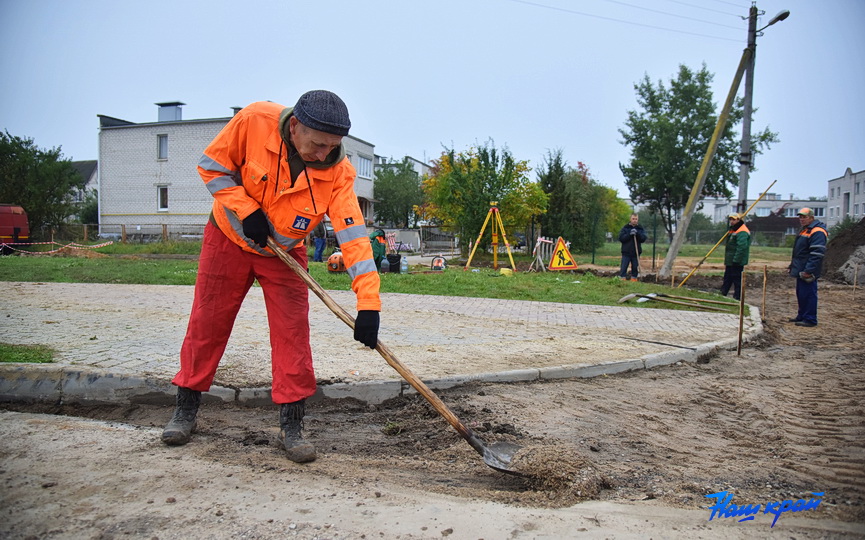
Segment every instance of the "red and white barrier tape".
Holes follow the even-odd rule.
[[[113,241],[108,241],[103,243],[94,245],[84,245],[73,242],[65,245],[55,242],[41,242],[19,243],[0,243],[0,249],[7,247],[12,250],[17,252],[37,255],[50,254],[58,252],[65,248],[76,249],[93,249],[107,246],[113,244]],[[47,251],[30,251],[18,249],[15,248],[16,245],[26,246],[39,245],[56,245],[61,247],[56,249]]]

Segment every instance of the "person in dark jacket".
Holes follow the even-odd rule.
[[[323,255],[327,243],[326,234],[326,227],[324,221],[321,221],[313,230],[312,236],[314,243],[314,249],[313,262],[324,262]]]
[[[726,297],[732,285],[734,298],[739,301],[742,275],[744,268],[748,263],[751,238],[750,231],[738,213],[733,213],[728,216],[730,232],[725,247],[725,270],[721,290],[722,295]]]
[[[631,214],[629,223],[622,228],[619,234],[619,240],[622,244],[621,251],[622,257],[619,277],[622,279],[627,279],[628,266],[630,265],[631,271],[631,281],[637,281],[639,274],[639,256],[642,252],[642,244],[647,240],[647,236],[642,226],[637,223],[639,219],[637,214]]]
[[[818,290],[817,281],[821,274],[822,265],[828,240],[828,235],[825,224],[815,219],[813,210],[809,208],[803,208],[797,213],[801,229],[797,236],[793,247],[791,263],[789,267],[790,276],[796,278],[796,292],[798,304],[798,312],[796,317],[789,319],[798,326],[807,327],[817,326],[817,314]]]

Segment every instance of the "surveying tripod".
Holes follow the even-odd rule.
[[[483,235],[488,223],[492,221],[492,237],[493,259],[493,268],[498,270],[498,234],[500,230],[508,254],[513,271],[516,272],[516,268],[514,262],[510,246],[508,242],[497,205],[497,200],[490,203],[490,210],[489,210],[477,239],[472,249],[464,270],[468,270],[473,257]]]

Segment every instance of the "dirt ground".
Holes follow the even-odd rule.
[[[205,404],[200,413],[200,433],[184,448],[166,448],[157,437],[171,410],[158,406],[67,407],[6,405],[0,415],[0,537],[7,538],[487,538],[638,537],[730,538],[778,535],[800,538],[862,538],[865,532],[865,292],[841,284],[821,283],[818,328],[800,328],[788,322],[796,307],[792,281],[772,278],[767,296],[764,337],[741,352],[723,352],[708,360],[601,378],[517,384],[475,384],[439,393],[454,413],[488,442],[507,441],[523,446],[515,465],[524,475],[505,475],[486,466],[468,444],[422,399],[403,398],[374,407],[350,401],[316,403],[309,407],[304,434],[319,450],[319,460],[302,466],[285,461],[277,445],[277,410]],[[740,523],[737,518],[710,518],[708,493],[734,492],[734,504],[752,504],[813,498],[816,491],[825,493],[818,508],[782,515],[773,529],[771,514]],[[712,283],[697,276],[688,284],[695,287]]]

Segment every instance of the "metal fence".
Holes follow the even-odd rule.
[[[31,231],[31,241],[36,242],[94,242],[106,239],[127,243],[146,243],[164,241],[198,241],[202,240],[205,223],[194,224],[150,225],[124,224],[111,225],[81,224],[64,224],[60,226],[38,228]],[[435,227],[422,227],[418,229],[387,229],[387,232],[394,235],[398,242],[400,252],[417,253],[424,255],[459,254],[458,238],[454,233]],[[784,232],[752,230],[752,246],[789,247],[796,235]],[[713,245],[724,235],[722,231],[688,231],[685,244]],[[656,238],[652,237],[653,231],[648,230],[649,237],[643,246],[650,245],[667,246],[670,242],[666,235],[659,230]],[[607,242],[619,242],[614,232],[607,235]],[[329,238],[329,247],[335,247],[334,238]],[[530,241],[529,251],[533,250],[536,239]],[[517,239],[509,237],[513,249]],[[502,242],[500,249],[505,249]]]
[[[73,224],[64,224],[59,226],[43,227],[31,230],[31,240],[35,242],[91,242],[106,239],[128,243],[145,243],[163,241],[198,241],[202,239],[205,224],[195,224],[161,225],[119,225]]]

